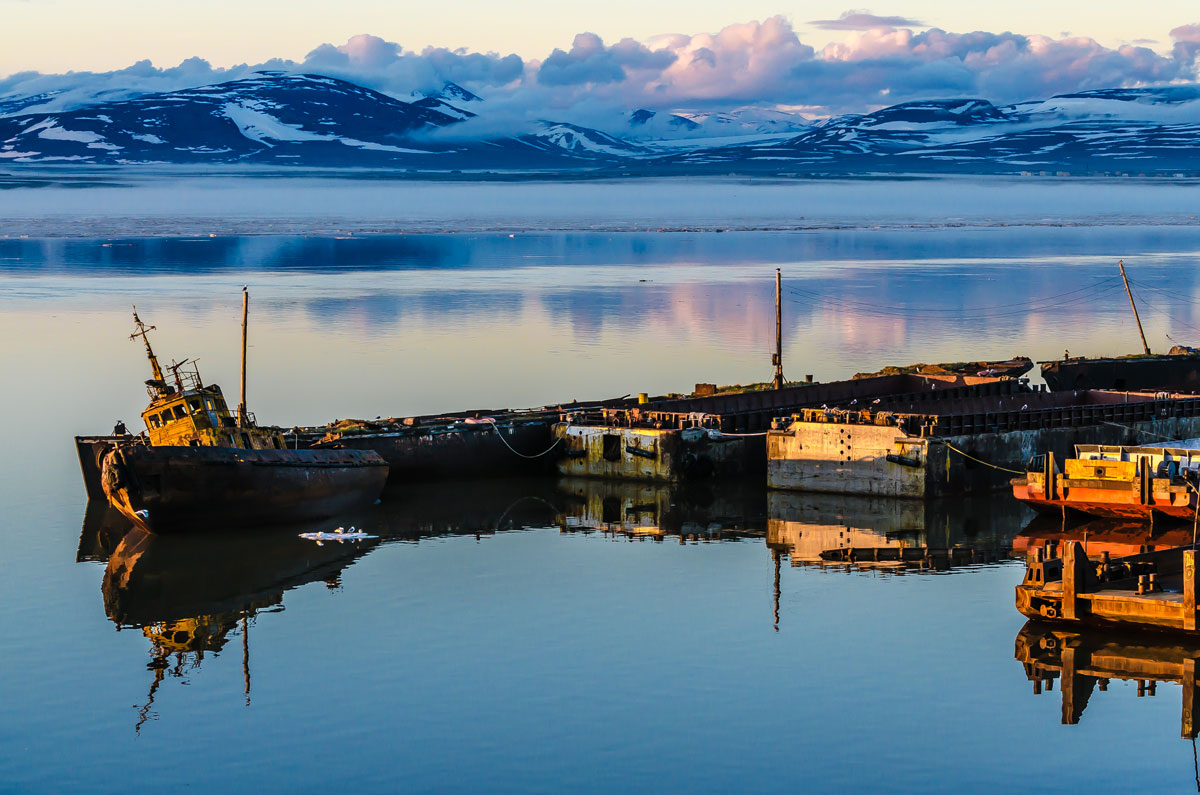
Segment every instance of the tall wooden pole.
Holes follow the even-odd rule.
[[[1129,298],[1145,354],[1151,356],[1151,352],[1146,341],[1134,299],[1131,292],[1124,267],[1123,260],[1119,260],[1119,267],[1126,291]]]
[[[782,327],[781,292],[781,271],[777,267],[776,276],[775,305],[776,312],[775,345],[775,352],[773,356],[774,372],[773,385],[775,389],[782,389],[784,384],[784,377],[782,363]]]
[[[238,408],[238,424],[243,427],[246,425],[247,417],[246,383],[247,365],[247,335],[248,313],[248,290],[244,286],[243,291],[242,343],[241,358],[241,383],[240,400]]]

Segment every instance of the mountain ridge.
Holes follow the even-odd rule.
[[[559,119],[530,119],[498,134],[492,118],[504,112],[462,86],[447,81],[438,91],[414,92],[407,101],[326,75],[266,71],[224,83],[97,102],[63,112],[37,112],[36,107],[47,95],[0,98],[0,164],[245,164],[278,166],[371,167],[428,171],[475,170],[618,170],[622,173],[1012,173],[1029,170],[1078,173],[1148,172],[1200,173],[1200,86],[1096,89],[1000,106],[980,97],[910,101],[864,113],[811,121],[789,111],[747,107],[727,111],[671,112],[637,108],[597,128]]]

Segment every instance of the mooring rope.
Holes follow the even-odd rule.
[[[947,448],[971,460],[997,470],[1021,475],[1028,474],[1023,470],[1016,470],[1000,466],[983,460],[969,454],[959,449],[947,442],[943,442]]]
[[[497,424],[495,419],[490,417],[480,418],[490,424],[504,445],[512,452],[522,458],[529,459],[534,459],[542,457],[550,453],[562,441],[562,437],[558,437],[545,451],[534,455],[525,454],[515,449],[504,437],[503,433]]]

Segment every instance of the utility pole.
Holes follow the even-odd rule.
[[[1149,356],[1151,352],[1146,341],[1134,299],[1132,295],[1123,264],[1123,260],[1119,260],[1118,264],[1127,294],[1129,298],[1145,354]]]
[[[775,305],[776,314],[775,335],[775,351],[772,358],[772,362],[774,366],[774,374],[773,385],[775,389],[782,389],[784,385],[784,377],[782,363],[782,320],[781,297],[781,272],[777,267],[776,274]]]
[[[243,295],[242,339],[241,362],[241,388],[237,419],[239,427],[245,427],[247,423],[246,379],[247,367],[247,334],[248,312],[248,292],[247,287],[243,286]]]

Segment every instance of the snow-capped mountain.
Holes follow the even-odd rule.
[[[73,162],[102,164],[205,163],[342,166],[365,165],[440,169],[576,167],[612,159],[617,152],[633,153],[638,149],[599,132],[565,125],[540,126],[529,135],[479,141],[439,139],[430,134],[475,116],[452,102],[471,104],[479,98],[451,83],[439,93],[408,103],[354,84],[325,76],[263,72],[252,77],[216,85],[95,104],[70,112],[22,114],[0,118],[0,162],[19,163]]]
[[[785,141],[700,149],[669,157],[676,167],[725,169],[734,164],[750,170],[784,171],[811,170],[838,172],[1014,172],[1031,170],[1079,173],[1200,171],[1200,91],[1193,87],[1173,87],[1162,89],[1112,89],[1057,96],[1043,101],[996,107],[982,98],[904,103],[863,115],[838,117]]]
[[[413,92],[411,104],[420,107],[438,112],[458,120],[463,120],[475,117],[477,114],[463,107],[475,103],[483,102],[481,98],[458,85],[448,81],[439,92]]]
[[[698,173],[731,171],[763,173],[1013,173],[1024,171],[1087,173],[1200,173],[1200,86],[1086,91],[999,107],[982,98],[908,102],[859,115],[846,115],[815,122],[784,110],[744,107],[722,112],[656,111],[644,108],[614,116],[604,131],[559,119],[500,125],[504,112],[462,86],[447,82],[438,92],[416,92],[405,100],[322,75],[263,72],[241,80],[171,92],[93,101],[84,107],[50,113],[54,96],[0,97],[0,164],[52,163],[121,164],[239,164],[330,167],[355,166],[424,170],[611,170],[623,173]]]

